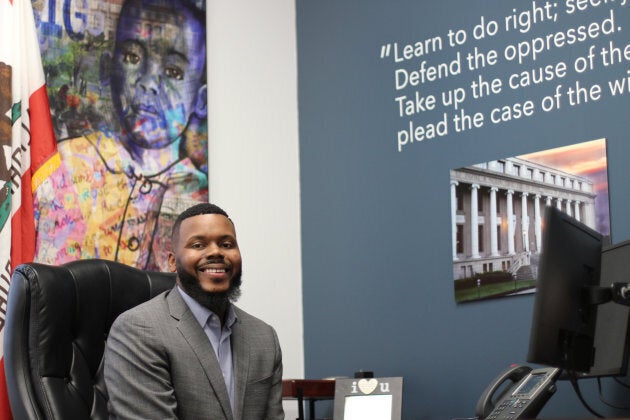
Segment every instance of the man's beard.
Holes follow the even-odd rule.
[[[230,285],[227,291],[223,292],[210,292],[203,290],[198,279],[184,270],[179,261],[176,261],[176,270],[181,286],[189,296],[190,296],[203,306],[209,309],[216,314],[223,314],[231,302],[235,302],[240,297],[241,293],[240,287],[241,283],[242,269],[230,280]]]

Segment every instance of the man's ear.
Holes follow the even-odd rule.
[[[99,66],[100,80],[101,86],[104,87],[108,86],[110,83],[112,71],[113,60],[112,55],[110,51],[104,51],[101,55]]]
[[[174,253],[169,251],[168,254],[168,267],[169,271],[174,273],[177,271],[176,268],[176,261]]]
[[[198,118],[202,119],[207,116],[207,84],[203,84],[198,90],[195,106],[195,113]]]

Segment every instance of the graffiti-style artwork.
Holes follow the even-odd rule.
[[[101,258],[115,260],[144,269],[166,270],[172,222],[179,212],[194,203],[208,200],[205,10],[205,2],[189,0],[37,0],[33,3],[61,165],[35,192],[36,222],[37,228],[36,261],[57,264],[80,258]]]

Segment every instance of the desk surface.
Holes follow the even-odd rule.
[[[330,399],[334,398],[335,388],[335,380],[330,380],[322,379],[318,380],[296,379],[285,379],[283,382],[283,390],[282,395],[284,399],[300,397],[304,399]]]

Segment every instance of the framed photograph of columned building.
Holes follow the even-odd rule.
[[[542,243],[544,206],[554,206],[604,235],[610,235],[606,142],[604,138],[559,148],[491,161],[451,170],[450,177],[453,272],[455,299],[459,303],[535,292],[538,264]]]

